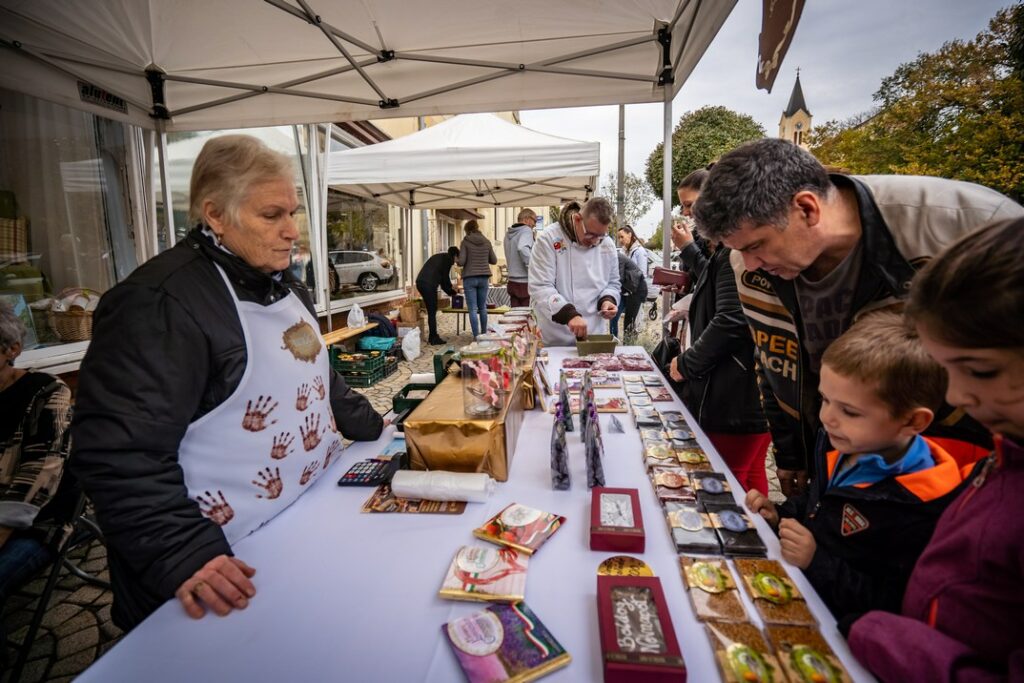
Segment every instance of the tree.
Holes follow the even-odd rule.
[[[651,207],[655,198],[651,193],[647,184],[638,176],[630,172],[626,172],[624,186],[624,220],[626,225],[635,226]],[[614,206],[617,201],[617,175],[610,172],[605,183],[601,188],[600,195],[611,200]],[[615,228],[619,227],[617,217],[613,224]]]
[[[688,112],[681,117],[672,134],[672,173],[673,189],[687,175],[694,170],[704,167],[743,142],[765,137],[765,129],[748,115],[735,112],[723,106],[707,106],[692,112]],[[663,144],[659,143],[647,160],[645,177],[656,197],[662,196],[663,166]],[[674,192],[671,200],[674,207],[679,203]]]
[[[1024,84],[1020,51],[1024,34],[1024,11],[1020,5],[998,12],[987,28],[970,41],[952,40],[933,53],[922,53],[913,61],[900,65],[891,76],[884,78],[874,97],[877,108],[873,115],[843,122],[831,121],[813,130],[808,141],[812,152],[824,162],[854,173],[908,174],[929,175],[975,182],[996,189],[1019,201],[1024,200]]]

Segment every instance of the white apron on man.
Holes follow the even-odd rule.
[[[344,449],[329,402],[330,365],[315,319],[293,292],[268,306],[239,300],[222,269],[218,267],[235,304],[245,338],[247,357],[246,367],[238,387],[226,401],[190,425],[179,447],[179,461],[190,498],[198,503],[203,514],[221,526],[231,545],[261,527],[297,499]]]

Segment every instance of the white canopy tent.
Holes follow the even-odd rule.
[[[663,227],[667,235],[671,220],[671,102],[734,7],[735,0],[525,0],[512,3],[493,0],[263,0],[91,0],[86,4],[57,0],[0,0],[0,86],[156,131],[148,140],[166,177],[166,132],[373,119],[427,115],[662,101],[664,105]],[[309,196],[310,219],[323,230],[325,191]],[[153,227],[147,239],[156,244],[155,196],[148,211]],[[173,234],[173,212],[166,211],[168,234]],[[166,182],[162,182],[165,207],[171,205]],[[670,242],[666,240],[662,259],[668,264]],[[319,160],[325,165],[326,144]]]
[[[599,173],[599,143],[578,141],[544,134],[510,122],[492,114],[464,114],[401,138],[369,146],[330,153],[327,180],[329,186],[402,206],[424,209],[496,206],[558,205],[573,199],[584,200],[594,191]]]

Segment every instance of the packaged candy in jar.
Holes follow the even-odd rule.
[[[472,418],[491,417],[500,413],[503,403],[504,393],[502,387],[504,380],[502,374],[501,347],[493,343],[486,342],[471,344],[461,349],[461,372],[463,388],[464,410],[467,416]]]

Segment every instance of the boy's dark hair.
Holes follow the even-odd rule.
[[[452,246],[448,248],[447,253],[453,258],[458,258],[460,252],[458,246]]]
[[[757,225],[770,224],[784,230],[791,200],[799,192],[808,190],[823,198],[827,197],[833,186],[824,167],[813,155],[788,140],[767,138],[742,144],[726,154],[713,166],[701,189],[701,196],[694,205],[693,212],[700,234],[712,242],[719,242],[739,229],[741,223],[749,221]]]
[[[901,417],[916,408],[924,407],[936,412],[942,404],[948,381],[945,369],[929,356],[922,347],[915,331],[908,327],[900,314],[890,310],[870,314],[859,320],[826,349],[821,363],[842,376],[873,385],[876,396],[888,406],[893,417]]]
[[[905,312],[908,322],[925,327],[929,334],[950,345],[965,348],[1013,348],[1024,351],[1024,231],[1024,217],[992,222],[961,238],[928,263],[915,277]]]

